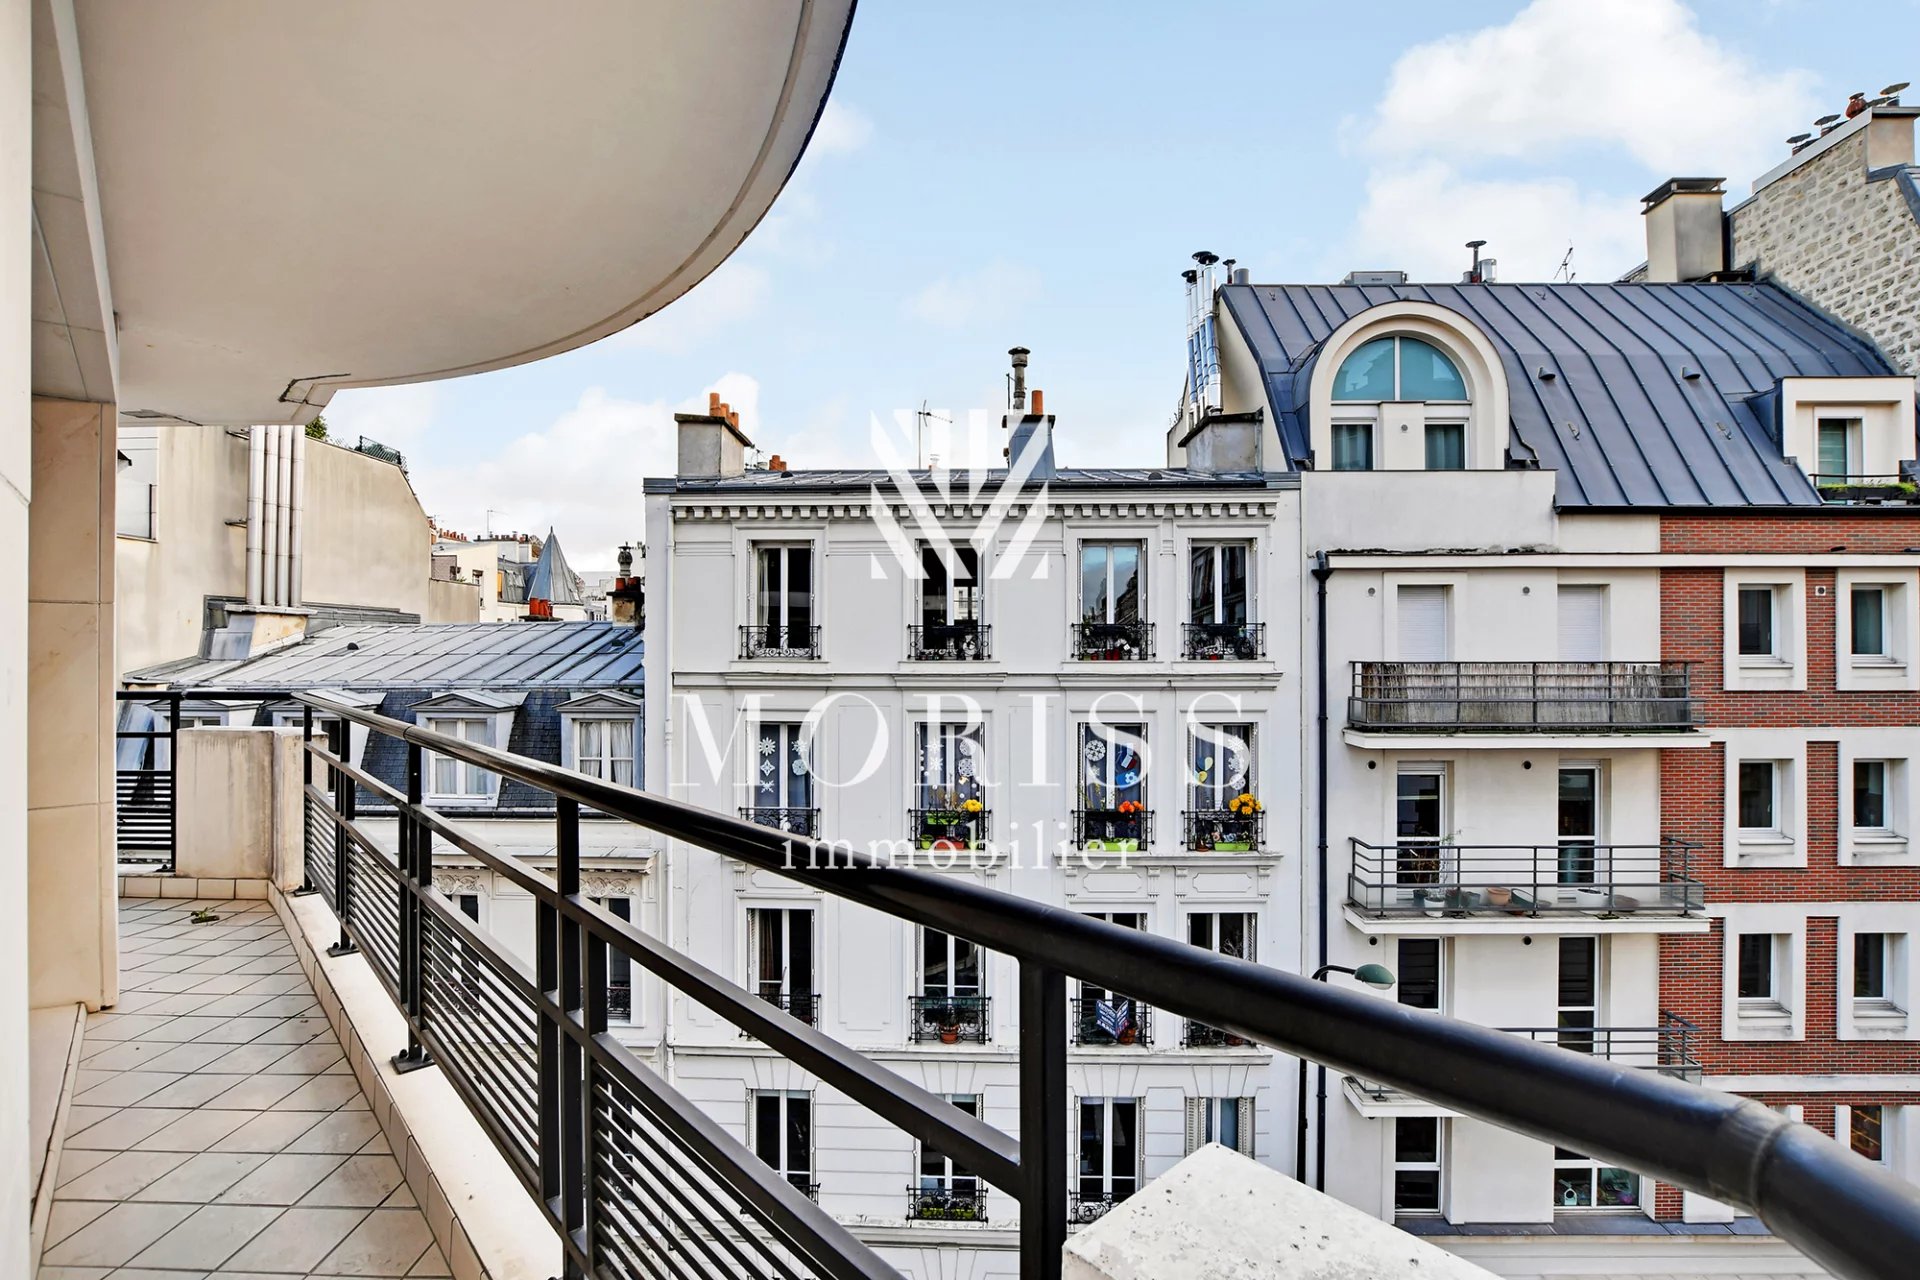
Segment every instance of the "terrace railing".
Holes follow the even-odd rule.
[[[1864,474],[1812,473],[1811,478],[1822,501],[1829,504],[1860,505],[1910,504],[1920,501],[1920,485],[1916,485],[1914,476],[1903,474]]]
[[[741,807],[738,812],[741,818],[745,821],[790,834],[806,837],[818,836],[817,825],[818,809],[810,807]]]
[[[1385,846],[1351,838],[1347,901],[1355,910],[1377,917],[1423,914],[1434,917],[1567,914],[1612,915],[1696,914],[1704,908],[1704,884],[1692,874],[1693,844],[1673,839],[1646,845],[1602,844],[1573,840],[1541,845],[1461,845],[1410,839]]]
[[[821,656],[821,628],[816,625],[751,624],[739,626],[739,658],[746,659],[814,660]]]
[[[177,692],[116,691],[116,824],[118,861],[170,872],[174,866],[177,798],[174,767],[182,696]]]
[[[1196,623],[1190,622],[1182,625],[1182,656],[1189,660],[1219,660],[1252,661],[1264,657],[1264,623]]]
[[[1073,840],[1077,848],[1115,852],[1137,852],[1149,849],[1152,841],[1153,813],[1135,803],[1133,808],[1081,808],[1073,811]]]
[[[801,1275],[875,1279],[896,1274],[879,1256],[608,1032],[608,956],[615,951],[1018,1202],[1022,1277],[1057,1280],[1075,1181],[1068,1170],[1068,974],[1228,1031],[1751,1211],[1820,1265],[1856,1279],[1907,1277],[1920,1250],[1920,1190],[1754,1101],[1383,1001],[954,878],[909,869],[812,841],[794,858],[791,835],[305,694],[307,706],[405,744],[407,786],[397,790],[346,763],[340,725],[322,743],[307,732],[308,873],[340,923],[336,953],[360,952],[403,1014],[410,1037],[396,1064],[440,1068],[558,1231],[564,1274],[596,1277]],[[579,821],[586,807],[900,919],[969,939],[1018,967],[1019,1134],[1009,1135],[776,1008],[581,894]],[[429,749],[554,794],[557,856],[550,876],[500,851],[422,804],[423,757]],[[452,846],[533,899],[537,958],[528,966],[433,887],[437,847]],[[384,849],[354,817],[358,790],[387,799],[398,817],[397,850]]]
[[[986,1043],[990,1037],[991,1021],[991,997],[984,995],[934,995],[909,996],[909,1040],[918,1043],[932,1042],[949,1043]]]
[[[950,1180],[909,1186],[907,1218],[911,1220],[972,1222],[983,1223],[987,1222],[986,1189],[974,1179],[957,1176]]]
[[[1150,1047],[1152,1042],[1153,1008],[1127,996],[1076,996],[1072,1001],[1073,1044],[1084,1046],[1131,1046]]]
[[[1072,657],[1083,660],[1136,661],[1153,659],[1154,625],[1141,620],[1072,624]]]
[[[1692,1022],[1662,1010],[1658,1027],[1575,1026],[1557,1027],[1497,1027],[1500,1032],[1587,1055],[1618,1065],[1698,1082],[1703,1068],[1696,1051],[1699,1030]],[[1354,1085],[1378,1101],[1406,1095],[1402,1092],[1356,1079]]]
[[[1689,664],[1682,662],[1364,662],[1353,663],[1348,722],[1352,728],[1380,731],[1467,730],[1578,732],[1676,731],[1688,728],[1699,720],[1699,706],[1691,695]]]
[[[918,661],[985,661],[991,658],[991,627],[976,621],[944,624],[913,624],[908,627],[908,658]]]

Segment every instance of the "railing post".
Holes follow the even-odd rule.
[[[308,791],[313,781],[313,710],[310,705],[302,704],[302,807],[303,825],[302,858],[302,884],[294,892],[294,896],[307,896],[318,892],[318,887],[313,883],[312,872],[313,815],[311,798]]]
[[[176,690],[169,695],[167,791],[167,859],[165,869],[169,872],[176,870],[178,841],[177,830],[178,796],[178,741],[183,695]]]
[[[400,990],[409,1027],[406,1047],[390,1059],[398,1072],[406,1073],[432,1064],[432,1058],[417,1037],[416,1030],[424,1018],[425,913],[420,896],[425,891],[422,864],[426,860],[424,847],[429,835],[413,810],[423,801],[423,748],[417,743],[407,743],[406,788],[408,809],[399,815],[398,834],[401,882],[398,889],[399,963]]]
[[[560,1187],[557,1217],[564,1233],[579,1249],[587,1248],[585,1204],[590,1197],[584,1147],[592,1112],[585,1074],[585,1056],[579,1043],[556,1026],[558,1079],[556,1096]],[[583,1014],[584,928],[556,911],[557,1002],[563,1018],[576,1021]],[[577,898],[580,888],[579,803],[571,798],[557,795],[555,888],[563,901]],[[564,1262],[563,1276],[571,1280],[584,1274],[569,1252]],[[543,1166],[546,1161],[543,1133]]]
[[[1066,976],[1060,971],[1026,960],[1019,965],[1020,1000],[1019,1123],[1021,1186],[1020,1273],[1024,1280],[1058,1280],[1062,1271],[1068,1200]]]
[[[334,906],[339,930],[338,941],[327,949],[330,956],[353,954],[357,949],[346,931],[350,907],[350,879],[348,873],[348,842],[347,823],[355,816],[356,786],[342,767],[330,766],[334,779],[335,810],[340,815],[335,823],[334,862]],[[344,745],[348,738],[347,721],[341,718],[328,728],[329,749],[337,760],[346,761],[348,753]]]

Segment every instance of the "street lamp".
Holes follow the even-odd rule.
[[[1322,965],[1311,975],[1312,980],[1325,982],[1329,973],[1349,974],[1362,984],[1378,990],[1389,990],[1397,983],[1394,973],[1384,965],[1368,963],[1353,967],[1331,964]],[[1306,1100],[1308,1076],[1306,1057],[1299,1057],[1298,1088],[1300,1122],[1296,1148],[1296,1175],[1303,1184],[1306,1180],[1307,1114]],[[1320,1091],[1317,1101],[1317,1163],[1323,1172],[1325,1156],[1325,1067],[1320,1067]]]

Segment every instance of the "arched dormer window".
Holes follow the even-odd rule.
[[[1418,337],[1398,335],[1372,339],[1355,348],[1342,362],[1333,379],[1332,398],[1336,407],[1332,436],[1333,470],[1371,470],[1386,464],[1379,453],[1387,417],[1394,417],[1404,433],[1417,425],[1421,447],[1418,458],[1427,470],[1459,470],[1467,467],[1468,385],[1454,360],[1436,346]],[[1391,415],[1379,406],[1396,405]]]

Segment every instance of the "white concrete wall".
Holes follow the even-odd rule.
[[[299,887],[303,879],[302,734],[299,728],[216,727],[183,729],[178,736],[176,775],[178,798],[175,874],[204,879],[271,880],[285,892]]]

